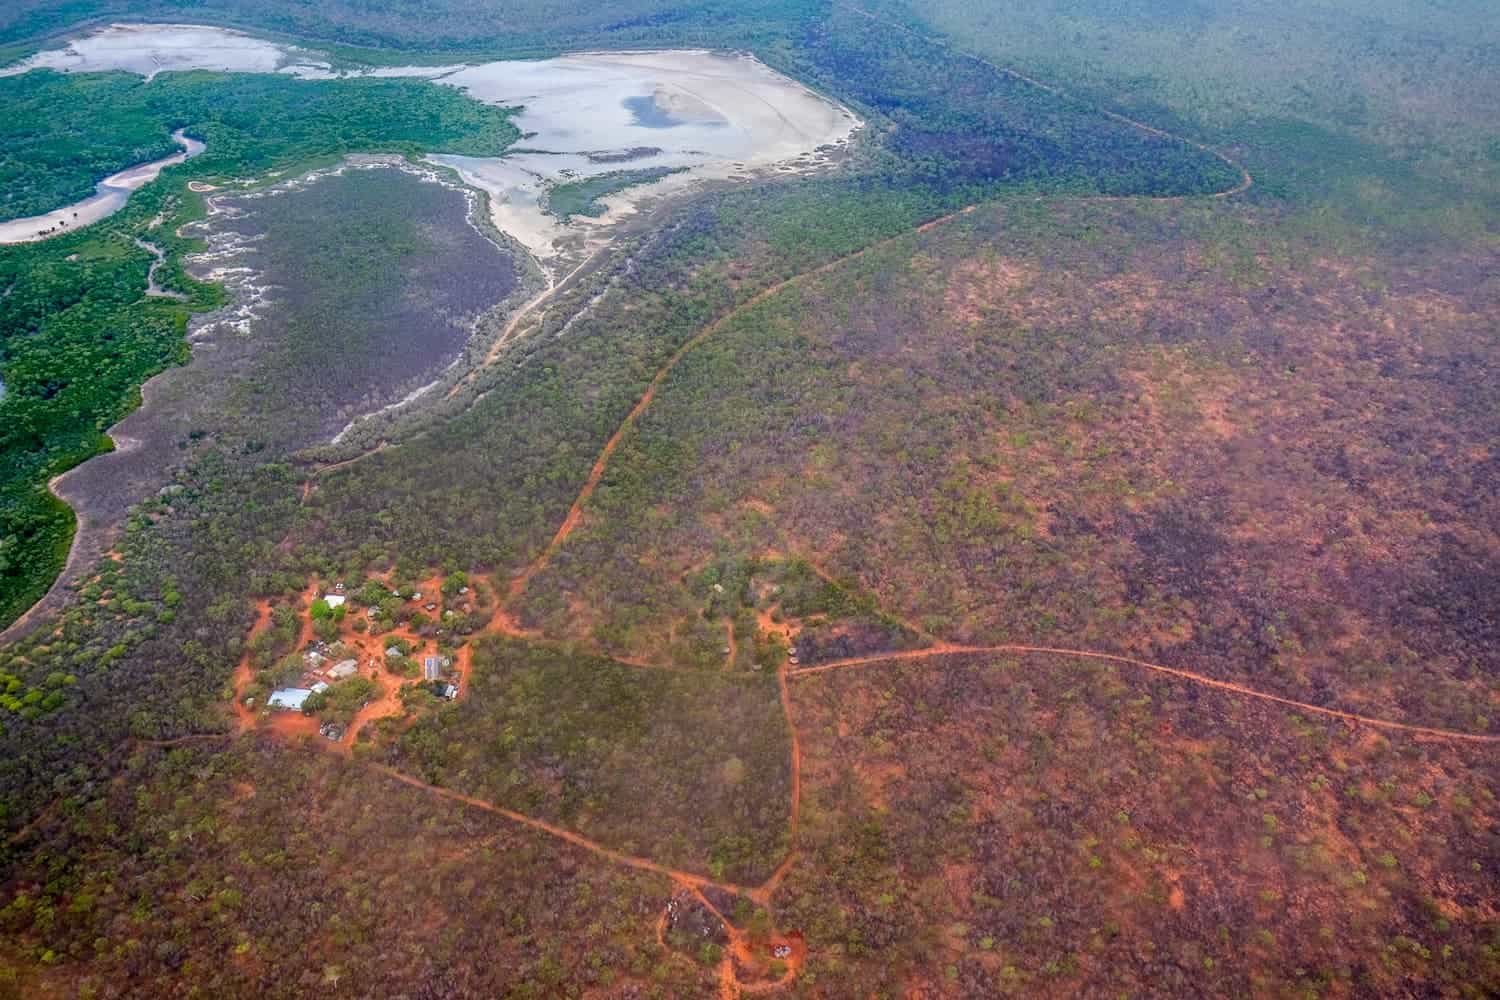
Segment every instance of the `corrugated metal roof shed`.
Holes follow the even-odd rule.
[[[299,688],[287,688],[273,691],[267,701],[268,707],[289,710],[301,710],[306,700],[312,693],[309,689]]]

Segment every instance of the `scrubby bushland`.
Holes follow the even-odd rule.
[[[803,979],[812,992],[834,997],[913,988],[934,996],[1022,996],[1130,991],[1165,995],[1334,992],[1481,997],[1500,987],[1491,899],[1494,758],[1491,748],[1423,743],[1297,715],[1294,711],[1114,667],[1057,658],[955,657],[811,675],[795,683],[806,754],[803,858],[776,899],[779,919],[824,944],[812,953]]]
[[[725,677],[641,669],[587,654],[504,639],[487,639],[476,647],[472,688],[467,698],[401,734],[386,759],[434,783],[573,828],[613,848],[726,881],[753,885],[767,877],[785,852],[789,802],[788,737],[774,679],[768,675]]]
[[[711,989],[699,967],[658,949],[651,928],[673,890],[666,878],[624,869],[480,811],[404,786],[365,767],[322,754],[248,742],[236,745],[206,743],[169,749],[143,748],[128,758],[119,782],[82,810],[52,813],[27,836],[34,863],[18,866],[0,918],[9,947],[0,965],[0,997],[74,996],[80,989],[101,997],[179,995],[186,984],[221,997],[297,997],[322,990],[439,995],[542,997],[590,991],[633,991],[641,997],[700,996]]]

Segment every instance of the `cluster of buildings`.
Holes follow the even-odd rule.
[[[342,656],[333,661],[333,649],[342,649],[341,643],[331,647],[321,640],[304,654],[306,669],[301,679],[306,686],[281,688],[271,693],[267,702],[268,708],[301,712],[307,699],[314,694],[327,690],[332,684],[358,674],[359,663],[356,657]],[[322,599],[332,610],[345,605],[346,599],[342,592],[344,585],[338,584],[336,592],[323,595]]]
[[[334,683],[356,675],[359,669],[358,658],[344,657],[332,662],[327,644],[319,642],[303,656],[307,668],[302,679],[308,686],[282,688],[272,692],[267,703],[269,708],[301,711],[308,697],[326,690]]]
[[[267,701],[268,707],[275,710],[302,711],[308,699],[335,684],[359,673],[362,664],[353,649],[341,642],[328,643],[320,641],[315,643],[303,654],[304,670],[297,686],[284,687],[272,692]],[[427,654],[420,657],[423,685],[435,695],[451,701],[457,698],[459,691],[452,671],[453,661],[451,656]],[[396,673],[396,666],[409,655],[409,645],[402,640],[385,644],[384,653],[386,669]],[[344,584],[338,584],[332,593],[323,594],[321,599],[331,610],[345,606]],[[416,593],[405,599],[421,601],[421,593]],[[368,614],[373,617],[378,611],[372,607]],[[393,596],[404,596],[396,591],[392,591]],[[466,586],[461,593],[469,591]]]

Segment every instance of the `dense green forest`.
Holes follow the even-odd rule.
[[[166,120],[140,104],[141,78],[125,74],[94,74],[69,78],[56,73],[30,73],[7,79],[4,87],[6,106],[14,112],[0,122],[0,138],[4,144],[0,159],[0,220],[39,214],[89,196],[100,179],[130,164],[158,159],[177,151]],[[114,114],[100,115],[99,106],[112,107]]]
[[[497,155],[519,136],[503,112],[424,82],[403,80],[298,81],[268,74],[167,73],[149,82],[128,73],[64,74],[42,70],[0,79],[0,98],[19,112],[0,125],[6,159],[0,167],[7,182],[0,219],[37,214],[89,195],[99,178],[123,168],[177,150],[169,134],[180,127],[209,145],[204,157],[180,174],[239,176],[260,174],[276,166],[371,149]]]

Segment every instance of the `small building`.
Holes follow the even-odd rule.
[[[302,709],[306,700],[312,693],[311,689],[301,688],[284,688],[272,692],[267,701],[268,707],[275,709],[298,711]]]
[[[333,593],[323,595],[322,599],[331,609],[340,607],[345,603],[346,599],[344,595]]]
[[[320,652],[313,650],[304,654],[304,660],[310,669],[317,669],[321,664],[325,658]]]
[[[450,657],[428,655],[423,659],[424,679],[429,680],[436,680],[451,663]]]
[[[345,659],[336,664],[328,670],[328,676],[334,680],[339,680],[354,675],[358,669],[358,662],[354,659]]]
[[[404,655],[399,647],[391,646],[385,649],[384,653],[386,660],[392,660],[397,659]]]
[[[447,684],[443,686],[441,693],[444,698],[451,701],[456,699],[458,692],[458,688],[452,684]]]
[[[330,685],[326,682],[320,681],[313,684],[310,689],[314,694],[321,693],[329,689]]]

